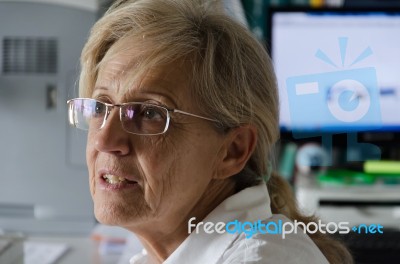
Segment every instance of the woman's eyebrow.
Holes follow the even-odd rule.
[[[105,86],[95,86],[93,90],[93,93],[98,90],[103,90],[108,91],[109,89]]]
[[[130,92],[126,94],[126,97],[132,97],[139,96],[152,95],[165,100],[171,104],[172,104],[172,107],[175,108],[179,105],[179,100],[170,94],[166,92],[160,91],[155,90],[151,89],[142,88],[142,89],[130,91]]]
[[[179,108],[177,107],[181,105],[181,103],[178,97],[171,94],[168,89],[163,88],[163,86],[158,85],[155,87],[148,87],[144,86],[140,87],[136,87],[132,89],[130,89],[124,94],[122,98],[127,101],[130,101],[132,97],[133,98],[138,97],[142,97],[147,95],[151,95],[156,96],[160,99],[164,99],[161,101],[166,101],[171,104],[170,106],[174,108]],[[98,93],[102,91],[110,91],[110,88],[101,84],[94,87],[92,94]]]

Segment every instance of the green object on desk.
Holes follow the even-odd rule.
[[[295,158],[297,151],[297,145],[294,143],[289,143],[284,146],[283,151],[283,152],[279,166],[279,172],[286,180],[291,181],[293,176],[293,172],[295,167]]]
[[[393,174],[400,175],[400,161],[384,161],[380,160],[378,161],[374,160],[370,160],[372,161],[366,161],[364,164],[364,171],[367,173],[389,174]]]
[[[335,170],[329,170],[325,172],[322,172],[317,175],[317,180],[321,185],[332,186],[336,186],[357,185],[371,185],[375,183],[376,177],[372,175],[366,173],[355,171],[340,169]]]

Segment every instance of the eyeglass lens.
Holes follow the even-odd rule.
[[[117,106],[107,105],[93,99],[75,99],[70,101],[69,113],[70,123],[78,128],[86,130],[91,129],[100,129],[104,125],[109,113],[112,108],[116,107],[120,108],[120,118],[123,127],[126,131],[137,134],[149,135],[150,134],[160,134],[165,132],[169,121],[168,110],[162,107],[150,104],[142,103],[130,103]]]

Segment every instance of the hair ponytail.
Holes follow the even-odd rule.
[[[296,203],[296,201],[291,188],[287,181],[285,180],[275,172],[273,172],[267,184],[267,185],[271,200],[271,209],[274,214],[283,214],[293,221],[296,220],[306,224],[306,225],[311,222],[318,222],[318,218],[314,216],[306,216],[301,213]],[[318,247],[331,264],[350,264],[354,262],[350,253],[344,245],[327,234],[324,234],[319,231],[308,235]]]

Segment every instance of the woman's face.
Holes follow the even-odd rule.
[[[90,189],[94,204],[95,216],[102,223],[122,226],[127,228],[155,224],[161,225],[166,224],[180,225],[193,212],[207,190],[216,174],[224,136],[214,130],[212,122],[180,114],[172,114],[169,128],[165,134],[148,136],[130,134],[123,129],[119,117],[119,108],[113,108],[103,128],[99,130],[89,130],[87,148],[87,162],[90,180]],[[128,102],[147,102],[181,110],[192,113],[200,114],[190,94],[189,82],[183,64],[175,64],[150,70],[140,79],[126,87],[127,79],[130,75],[129,68],[133,65],[131,56],[124,54],[120,54],[104,63],[100,67],[92,98],[108,103],[117,104]],[[122,183],[112,184],[117,179],[127,179]]]

